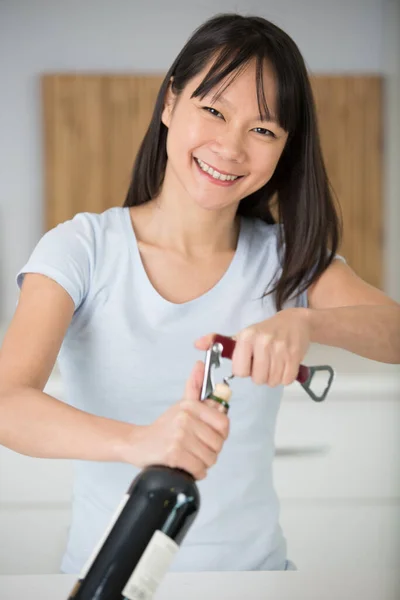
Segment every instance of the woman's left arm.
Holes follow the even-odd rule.
[[[400,364],[400,305],[376,288],[370,285],[357,276],[348,265],[339,260],[335,260],[308,290],[308,308],[288,308],[280,311],[272,317],[244,328],[235,335],[236,343],[232,358],[232,374],[242,377],[251,376],[255,384],[267,384],[273,387],[280,384],[288,385],[294,381],[297,376],[299,365],[312,342],[342,348],[369,359],[394,364]],[[195,341],[195,346],[200,350],[208,350],[215,334],[208,334]]]
[[[339,347],[359,355],[376,361],[396,364],[400,363],[400,305],[376,288],[362,280],[348,265],[336,259],[308,290],[308,301],[309,307],[304,314],[309,323],[310,342]]]

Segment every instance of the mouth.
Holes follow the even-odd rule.
[[[245,176],[239,175],[229,173],[222,171],[217,170],[207,163],[196,157],[193,157],[196,164],[199,172],[209,180],[218,185],[227,186],[235,185],[234,184]]]

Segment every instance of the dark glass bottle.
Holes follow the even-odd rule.
[[[200,506],[200,498],[198,488],[193,477],[184,470],[157,465],[144,468],[133,481],[116,512],[104,535],[87,563],[67,600],[151,600],[168,569],[181,543],[198,513]],[[229,387],[218,383],[213,394],[204,401],[223,412],[227,412],[230,393]]]

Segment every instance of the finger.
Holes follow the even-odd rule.
[[[245,329],[236,336],[237,341],[232,356],[232,372],[234,376],[245,377],[250,376],[252,371],[253,347],[254,333],[249,329]]]
[[[270,338],[266,335],[259,335],[256,340],[254,348],[252,371],[251,376],[253,381],[258,385],[268,384],[268,382],[271,370],[271,357]]]
[[[192,475],[195,479],[199,480],[205,478],[207,473],[207,468],[203,461],[199,460],[198,457],[188,450],[182,450],[176,458],[172,458],[166,462],[168,467],[183,469]]]
[[[216,334],[215,333],[211,333],[201,337],[196,340],[194,344],[197,349],[206,351],[210,348],[213,342],[214,338]]]
[[[193,476],[195,480],[201,480],[206,478],[207,474],[207,469],[206,465],[190,452],[184,452],[179,467],[188,472]]]
[[[284,386],[292,384],[295,380],[296,380],[299,369],[300,364],[296,362],[295,363],[294,365],[292,361],[287,361],[282,375],[282,383]]]
[[[210,448],[206,445],[193,433],[188,440],[186,446],[187,451],[192,454],[207,468],[208,468],[215,464],[217,457],[217,453]]]
[[[192,402],[188,402],[183,406],[198,419],[214,430],[218,435],[222,436],[224,440],[228,438],[230,426],[230,421],[227,415],[216,410],[215,407],[208,406],[205,402],[200,402],[196,403]]]
[[[269,372],[267,382],[270,387],[275,387],[282,384],[283,373],[284,373],[286,362],[284,358],[280,354],[274,353],[272,348],[271,355]]]
[[[190,401],[199,401],[200,399],[205,367],[204,363],[201,361],[196,361],[196,362],[186,383],[184,393],[184,398]]]
[[[219,432],[203,421],[199,420],[196,422],[196,426],[194,430],[194,434],[200,441],[203,444],[213,452],[218,453],[221,449],[224,441],[224,437]]]

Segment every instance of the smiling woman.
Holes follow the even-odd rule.
[[[195,31],[172,65],[160,89],[151,121],[136,159],[124,207],[114,207],[99,214],[83,212],[46,233],[16,277],[22,293],[0,355],[0,443],[19,452],[35,456],[77,459],[72,518],[62,571],[77,574],[87,562],[135,475],[144,467],[158,465],[182,469],[198,480],[202,507],[171,567],[178,571],[284,570],[290,564],[279,518],[279,504],[273,483],[274,431],[284,385],[292,383],[312,341],[341,347],[382,362],[400,362],[400,306],[356,276],[344,262],[335,259],[340,229],[321,154],[312,95],[304,62],[294,41],[279,28],[262,18],[227,14],[214,17]],[[231,364],[236,383],[228,417],[200,401],[205,369],[197,351],[210,349],[212,332],[237,338]],[[42,392],[57,357],[65,388],[63,403]],[[104,586],[104,572],[113,573],[112,562],[106,562],[92,585]],[[273,217],[272,204],[277,198],[278,222]]]

